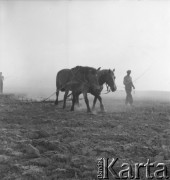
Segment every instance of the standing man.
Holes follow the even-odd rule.
[[[3,77],[2,72],[0,72],[0,94],[3,94],[3,85],[4,75]]]
[[[126,97],[125,103],[127,106],[128,102],[131,106],[133,103],[133,98],[131,93],[132,91],[132,86],[134,90],[135,88],[135,86],[133,84],[132,79],[130,75],[131,74],[131,70],[129,70],[128,69],[127,74],[124,78],[123,84],[125,85]]]

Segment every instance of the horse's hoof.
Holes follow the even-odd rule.
[[[103,113],[105,110],[103,104],[100,108]]]
[[[106,112],[104,108],[101,108],[101,112],[104,112],[102,113]]]

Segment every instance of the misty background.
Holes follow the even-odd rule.
[[[111,69],[115,68],[116,82],[118,90],[123,90],[123,79],[128,69],[132,70],[132,76],[137,91],[170,91],[170,29],[170,2],[163,0],[159,1],[129,0],[96,0],[88,1],[82,0],[30,1],[2,1],[0,3],[0,70],[3,74],[5,78],[4,83],[4,93],[26,93],[31,96],[38,97],[45,97],[55,92],[55,80],[57,72],[64,68],[71,68],[78,65],[107,68]]]

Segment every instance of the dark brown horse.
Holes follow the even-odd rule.
[[[114,76],[115,69],[111,70],[110,69],[106,69],[98,71],[98,80],[100,87],[101,85],[100,94],[103,88],[104,83],[105,84],[110,87],[110,88],[112,92],[116,91],[117,88],[115,82],[115,74]],[[91,88],[89,91],[89,93],[90,93],[95,96],[93,102],[92,110],[93,108],[94,110],[97,99],[99,100],[100,104],[101,111],[104,111],[104,104],[103,106],[101,95],[100,97],[97,93],[97,97]],[[79,103],[79,93],[76,98],[76,101],[78,105]]]
[[[98,83],[97,72],[98,72],[100,68],[97,70],[94,68],[90,67],[76,66],[75,68],[69,69],[64,69],[58,72],[56,79],[56,85],[57,89],[56,94],[56,99],[55,103],[57,106],[58,102],[59,91],[65,91],[63,107],[64,109],[66,105],[66,99],[68,95],[69,91],[72,91],[73,98],[72,99],[72,105],[71,109],[73,112],[77,95],[83,93],[83,94],[87,108],[88,113],[89,112],[91,111],[90,109],[89,102],[87,96],[87,94],[91,89],[97,97],[100,92],[100,87]]]

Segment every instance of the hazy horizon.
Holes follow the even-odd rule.
[[[137,90],[141,91],[170,91],[170,70],[169,72],[170,63],[169,59],[170,55],[170,10],[170,2],[164,0],[160,1],[128,0],[127,1],[119,0],[112,1],[106,0],[98,0],[87,1],[83,0],[61,1],[19,1],[15,0],[13,1],[0,1],[0,70],[3,74],[5,78],[4,83],[4,92],[14,92],[32,94],[43,94],[43,96],[47,96],[55,91],[55,79],[57,73],[60,69],[73,67],[77,65],[107,68],[111,69],[115,68],[116,82],[119,90],[124,90],[123,78],[126,74],[126,70],[132,69],[132,77]]]
[[[51,100],[55,100],[56,98],[55,92],[51,92],[47,89],[42,90],[44,91],[39,91],[39,92],[32,89],[29,93],[23,89],[21,92],[15,91],[11,92],[13,91],[8,90],[3,94],[5,95],[12,94],[21,99],[30,100],[37,100],[39,101],[44,100],[48,101]],[[134,102],[139,100],[142,101],[155,101],[170,102],[170,92],[168,91],[155,91],[137,90],[133,90],[132,93],[133,99],[134,97]],[[106,89],[104,89],[101,94],[103,101],[107,101],[107,99],[109,99],[114,101],[114,99],[118,100],[122,100],[124,101],[126,96],[126,92],[123,90],[118,90],[114,92],[106,93]],[[59,96],[59,100],[63,100],[64,96],[64,92],[60,92]],[[89,93],[88,96],[91,100],[95,97]],[[83,98],[83,94],[79,97]],[[82,100],[83,104],[85,103]]]

